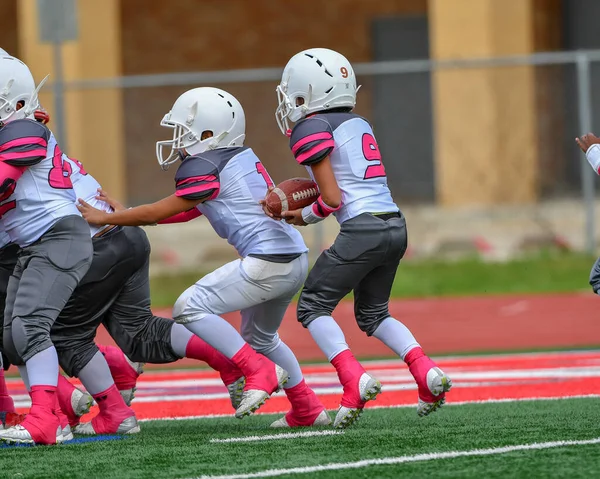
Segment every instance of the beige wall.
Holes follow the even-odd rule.
[[[546,94],[549,90],[539,86],[557,79],[556,72],[525,66],[517,67],[459,70],[440,70],[433,74],[436,186],[439,203],[449,206],[469,204],[524,203],[536,201],[544,184],[553,180],[540,167],[547,157],[542,137],[548,138],[548,125],[542,121],[559,107],[557,100]],[[436,59],[528,55],[537,51],[558,49],[560,45],[558,18],[560,14],[560,3],[554,0],[469,0],[429,0],[431,56]]]
[[[125,194],[122,107],[122,96],[118,89],[88,91],[70,91],[65,95],[67,154],[81,161],[107,190],[120,197]],[[121,76],[121,49],[119,0],[77,0],[79,36],[77,41],[66,43],[63,48],[64,81]],[[52,46],[40,43],[38,33],[37,1],[33,0],[18,0],[19,35],[19,55],[30,67],[37,82],[49,73],[51,82],[54,75]],[[49,89],[40,95],[41,103],[52,113],[55,109],[53,95]],[[56,124],[51,121],[50,128],[55,130]]]
[[[536,143],[530,140],[536,136],[534,81],[535,77],[532,67],[511,67],[462,70],[439,70],[433,76],[435,132],[435,160],[438,199],[441,204],[451,206],[469,203],[481,204],[530,202],[537,198],[538,190]],[[430,0],[429,7],[432,58],[443,59],[529,54],[534,51],[532,2],[528,0],[455,0]]]

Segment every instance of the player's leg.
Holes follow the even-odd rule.
[[[350,351],[342,331],[330,314],[340,300],[358,285],[362,279],[381,263],[386,253],[387,227],[383,221],[370,215],[361,215],[342,224],[340,233],[331,248],[323,252],[310,273],[301,294],[298,306],[298,319],[309,331],[336,370],[344,391],[333,426],[342,428],[350,426],[360,415],[367,401],[374,399],[381,390],[379,381],[366,372]]]
[[[424,416],[435,410],[444,403],[445,393],[451,388],[451,380],[431,359],[424,354],[419,344],[406,326],[390,316],[388,305],[391,290],[398,266],[407,248],[407,237],[405,219],[396,217],[387,220],[388,234],[388,244],[383,264],[371,271],[354,290],[355,306],[355,313],[358,325],[368,336],[374,336],[384,343],[406,362],[418,386],[419,399],[418,414]]]
[[[229,359],[183,326],[169,319],[153,315],[150,306],[149,267],[149,258],[150,246],[144,231],[139,228],[123,228],[129,242],[143,248],[145,252],[143,265],[131,275],[108,311],[104,321],[105,326],[122,351],[113,347],[100,347],[109,363],[116,382],[123,395],[127,390],[133,391],[137,377],[141,371],[137,366],[141,363],[171,363],[183,357],[204,361],[220,373],[221,377],[231,394],[237,391],[234,398],[241,395],[243,387],[243,374]]]
[[[0,313],[2,319],[5,307],[8,283],[17,261],[17,256],[19,248],[15,245],[8,245],[0,250]],[[7,357],[2,358],[3,354],[0,357],[0,429],[11,421],[10,417],[15,414],[14,402],[8,393],[8,391],[4,375],[4,370],[9,368],[10,364]],[[3,328],[0,322],[0,351],[2,351],[2,335]]]
[[[271,427],[294,427],[320,425],[329,425],[331,421],[323,405],[312,390],[307,386],[297,359],[292,351],[280,338],[277,332],[292,298],[300,288],[308,272],[308,262],[307,253],[289,263],[270,263],[263,269],[261,263],[267,262],[253,258],[247,258],[246,262],[256,262],[261,271],[260,275],[254,280],[277,297],[241,311],[242,320],[241,329],[242,337],[258,352],[264,355],[284,369],[289,372],[289,380],[284,386],[284,390],[291,404],[292,408],[284,417],[273,423]]]
[[[133,433],[139,431],[134,412],[125,402],[116,385],[117,379],[113,379],[109,366],[110,356],[102,354],[94,342],[96,331],[132,275],[143,265],[147,255],[145,245],[136,244],[131,242],[124,228],[114,228],[104,235],[93,240],[94,250],[94,257],[91,267],[56,322],[53,331],[53,337],[63,368],[69,375],[78,377],[99,405],[100,411],[89,423],[78,425],[76,432],[84,434],[107,433]]]
[[[58,418],[53,411],[57,408],[56,392],[58,377],[58,357],[50,336],[51,327],[91,263],[92,248],[88,225],[80,216],[70,216],[60,220],[34,244],[22,249],[15,272],[19,271],[11,277],[7,294],[7,307],[5,311],[5,325],[10,329],[11,341],[19,358],[24,362],[32,400],[32,405],[29,413],[21,425],[4,431],[0,436],[3,440],[13,442],[32,442],[38,444],[51,444],[56,442],[56,432],[59,426]]]
[[[265,357],[260,355],[246,343],[238,331],[220,316],[225,313],[245,309],[272,298],[272,292],[266,290],[252,280],[244,270],[242,260],[236,260],[225,265],[204,277],[182,294],[176,303],[173,312],[174,319],[226,356],[241,370],[246,379],[241,403],[236,412],[236,417],[242,417],[252,413],[266,401],[274,391],[278,390],[287,379],[287,372]]]

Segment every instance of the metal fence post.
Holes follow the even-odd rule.
[[[53,80],[54,108],[53,116],[57,129],[57,139],[62,151],[68,154],[67,137],[65,121],[64,83],[63,76],[62,45],[60,41],[54,41],[53,46],[54,82]]]
[[[585,53],[578,53],[576,60],[576,69],[578,89],[578,106],[580,134],[584,134],[590,132],[592,128],[591,93],[590,68],[590,61],[588,57]],[[595,217],[594,213],[595,191],[595,175],[589,165],[584,155],[581,155],[581,172],[582,192],[585,208],[585,248],[588,253],[593,254],[595,250]]]

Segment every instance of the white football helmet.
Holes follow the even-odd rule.
[[[242,106],[234,96],[222,90],[211,87],[203,87],[190,90],[182,94],[175,102],[170,112],[165,115],[160,124],[173,129],[173,136],[171,140],[160,141],[156,143],[156,153],[158,161],[162,168],[166,170],[168,166],[181,159],[180,151],[184,149],[188,154],[193,155],[209,150],[221,148],[242,146],[245,138],[245,116]],[[205,130],[212,132],[212,137],[201,140],[202,134]],[[164,147],[170,147],[170,154],[165,158],[163,152]]]
[[[0,122],[5,123],[19,119],[30,117],[39,106],[38,92],[49,76],[45,77],[36,88],[33,77],[27,65],[18,59],[7,54],[4,56],[0,56]],[[23,106],[17,110],[17,104],[23,101]]]
[[[315,48],[302,51],[291,58],[284,69],[281,82],[276,89],[279,103],[276,112],[276,120],[282,132],[286,135],[289,129],[289,121],[296,122],[311,113],[333,108],[346,107],[352,108],[355,106],[357,89],[354,71],[348,60],[342,55],[332,50],[321,48]],[[304,99],[302,104],[297,103],[298,98]]]

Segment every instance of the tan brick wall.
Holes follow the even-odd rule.
[[[378,16],[424,14],[427,8],[427,0],[331,0],[325,1],[233,0],[177,0],[170,2],[139,0],[122,0],[121,14],[123,53],[123,71],[124,75],[172,72],[264,67],[283,67],[291,56],[302,49],[320,46],[339,50],[355,63],[371,60],[371,22]],[[127,90],[124,96],[128,169],[128,191],[133,202],[147,201],[172,192],[172,173],[162,173],[154,160],[154,144],[157,139],[164,139],[169,132],[158,124],[179,94],[195,85],[189,86]],[[251,146],[261,158],[276,181],[280,181],[288,177],[304,175],[304,170],[294,165],[285,139],[279,131],[273,118],[276,105],[275,82],[262,83],[213,85],[229,91],[239,99],[245,109],[247,120],[247,145]],[[370,91],[368,78],[358,79],[364,85],[359,94],[358,113],[370,116]]]
[[[0,47],[9,53],[17,56],[19,55],[18,48],[18,32],[17,9],[17,0],[3,0],[2,3],[0,17]]]

